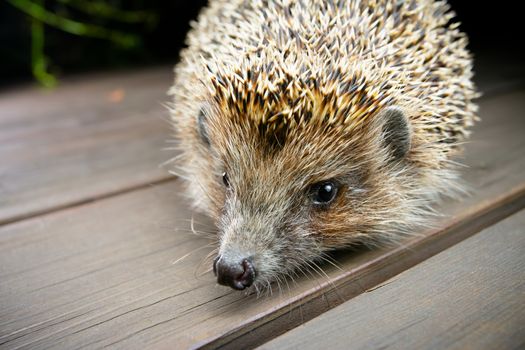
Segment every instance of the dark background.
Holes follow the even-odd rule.
[[[50,71],[60,78],[69,75],[96,70],[106,70],[160,64],[172,64],[176,62],[178,51],[182,47],[190,20],[195,18],[201,6],[205,5],[207,1],[163,1],[159,0],[143,1],[107,1],[125,9],[146,9],[154,11],[158,16],[156,24],[152,27],[138,25],[128,26],[117,23],[101,23],[137,34],[142,38],[142,43],[137,47],[130,49],[118,47],[113,43],[105,40],[76,36],[47,26],[45,52],[51,60]],[[503,67],[511,62],[515,65],[524,61],[523,19],[517,2],[491,2],[455,0],[449,2],[456,12],[463,31],[467,32],[470,38],[470,47],[477,57],[486,58]],[[30,24],[28,18],[24,13],[3,0],[0,3],[0,85],[4,86],[19,82],[32,81],[30,62]],[[51,11],[60,10],[60,6],[52,1],[46,1],[46,8]],[[89,22],[91,18],[72,12],[75,18]]]

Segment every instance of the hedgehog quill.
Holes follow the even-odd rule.
[[[213,218],[217,227],[219,245],[213,268],[219,283],[240,290],[251,287],[259,290],[321,260],[328,251],[362,244],[372,246],[396,242],[431,220],[431,205],[443,197],[460,191],[459,177],[453,157],[461,152],[461,144],[469,135],[469,129],[477,119],[476,90],[472,82],[472,58],[466,48],[467,38],[458,28],[454,15],[445,1],[421,0],[404,1],[382,0],[277,0],[273,1],[211,0],[193,24],[179,62],[175,69],[175,82],[171,90],[174,100],[171,113],[180,146],[177,169],[187,181],[188,193],[197,208]]]

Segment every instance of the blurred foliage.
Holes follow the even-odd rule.
[[[52,27],[61,31],[78,36],[94,38],[111,42],[121,48],[127,50],[133,50],[139,48],[142,43],[141,35],[136,32],[154,29],[158,19],[156,13],[152,10],[126,10],[119,7],[119,3],[99,0],[59,0],[43,2],[45,0],[6,0],[13,6],[28,16],[31,24],[31,67],[32,73],[36,80],[46,87],[52,87],[56,85],[57,79],[49,70],[50,59],[45,55],[45,30],[46,26]],[[120,29],[114,29],[120,24],[127,24],[130,29],[125,31]]]

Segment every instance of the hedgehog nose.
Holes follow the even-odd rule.
[[[237,290],[242,290],[252,285],[255,277],[255,268],[251,260],[246,258],[239,261],[231,261],[220,256],[215,259],[213,267],[214,272],[217,277],[219,284],[229,286]]]

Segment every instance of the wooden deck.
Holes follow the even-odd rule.
[[[0,349],[96,349],[106,347],[126,349],[159,348],[278,348],[316,348],[329,345],[342,348],[422,348],[516,348],[525,344],[525,269],[523,211],[525,204],[525,90],[522,77],[508,74],[509,67],[483,66],[478,83],[486,93],[480,101],[482,123],[478,124],[466,149],[464,177],[471,187],[471,195],[458,202],[445,202],[440,208],[446,215],[432,227],[398,247],[354,253],[339,253],[335,256],[341,268],[322,266],[327,273],[299,281],[266,297],[249,296],[218,286],[203,259],[210,250],[207,239],[190,233],[191,218],[201,230],[214,230],[207,218],[189,211],[187,202],[180,197],[181,183],[158,166],[174,154],[161,149],[169,147],[170,129],[163,104],[172,76],[170,67],[82,78],[64,82],[56,91],[47,92],[28,87],[0,93]]]

